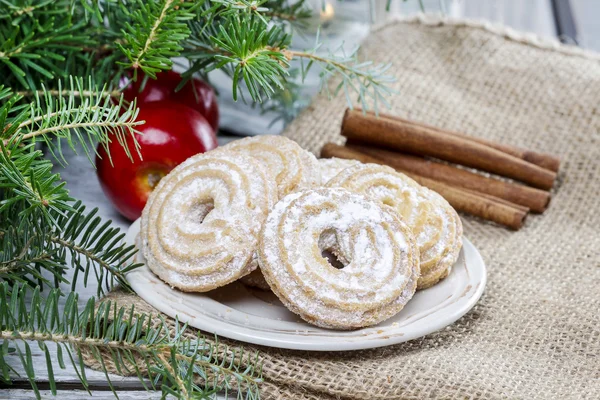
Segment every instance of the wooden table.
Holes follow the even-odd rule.
[[[447,7],[447,12],[454,16],[461,16],[483,18],[501,22],[517,29],[535,32],[543,36],[555,36],[555,28],[549,0],[535,0],[524,2],[520,0],[457,0]],[[112,219],[116,225],[124,229],[128,228],[129,222],[122,218],[111,206],[101,190],[94,171],[84,155],[68,155],[69,168],[58,170],[66,181],[73,197],[83,200],[89,208],[98,207],[100,216],[104,219]],[[59,390],[58,397],[62,400],[87,398],[87,392],[83,391],[74,371],[67,366],[65,370],[55,369],[55,376]],[[114,386],[118,388],[120,398],[126,400],[160,398],[160,394],[146,392],[136,378],[126,378],[118,376],[110,376]],[[94,399],[110,399],[114,398],[108,387],[104,374],[87,369],[86,373]],[[21,377],[15,377],[13,387],[0,389],[0,399],[32,399],[33,395],[27,380]],[[80,304],[84,304],[87,299],[96,294],[96,288],[79,286]],[[42,366],[36,372],[39,389],[48,389],[46,374]],[[396,4],[396,12],[405,13],[415,11],[415,4]],[[17,355],[10,355],[5,358],[17,371],[23,372]],[[37,344],[32,343],[33,356],[40,359],[39,365],[45,365],[44,355],[39,351]],[[424,0],[426,8],[435,10],[439,5],[438,0]],[[52,397],[49,389],[42,391],[43,397]],[[219,142],[226,142],[232,138],[221,137]],[[237,124],[236,120],[230,120],[229,124]],[[223,104],[222,109],[227,109],[227,104]],[[65,286],[67,293],[69,288]]]

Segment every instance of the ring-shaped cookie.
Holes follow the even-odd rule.
[[[257,264],[252,262],[257,246],[258,234],[267,215],[276,200],[276,188],[271,175],[257,160],[241,154],[207,153],[192,157],[178,166],[162,179],[152,193],[142,213],[141,228],[142,249],[149,268],[164,281],[183,291],[204,292],[229,283],[252,271]]]
[[[261,270],[272,290],[287,307],[310,323],[326,328],[351,329],[372,325],[388,318],[400,311],[415,292],[419,273],[418,249],[411,231],[394,210],[358,194],[339,188],[322,188],[290,194],[278,202],[267,218],[260,236],[258,257]],[[346,267],[340,269],[335,268],[323,255],[323,250],[331,250]]]
[[[419,280],[418,289],[424,289],[433,285],[448,275],[452,265],[456,262],[462,243],[462,224],[455,210],[438,194],[420,185],[413,180],[389,167],[375,164],[358,164],[343,170],[328,182],[327,187],[342,187],[357,193],[361,193],[393,208],[398,212],[413,231],[420,251],[421,269],[421,276]]]

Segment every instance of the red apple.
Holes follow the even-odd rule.
[[[128,145],[133,154],[133,161],[127,157],[126,153],[116,139],[109,144],[110,156],[112,160],[112,166],[105,148],[99,145],[96,160],[97,172],[103,191],[122,215],[132,221],[139,217],[151,192],[160,179],[176,166],[191,156],[213,149],[217,146],[216,137],[212,128],[203,116],[195,110],[180,104],[168,101],[160,101],[146,104],[141,108],[137,119],[146,121],[144,125],[137,126],[142,135],[136,134],[136,138],[140,146],[141,159],[135,154],[133,138],[128,136]]]
[[[185,86],[178,91],[175,90],[182,80],[181,75],[173,71],[162,72],[157,74],[157,80],[148,78],[145,87],[140,91],[143,80],[143,75],[139,76],[136,82],[131,82],[127,88],[123,91],[123,95],[126,100],[131,101],[136,97],[138,105],[142,106],[143,104],[157,101],[168,100],[186,105],[196,110],[205,117],[216,133],[218,128],[219,112],[215,93],[212,87],[202,80],[195,78],[188,81]]]

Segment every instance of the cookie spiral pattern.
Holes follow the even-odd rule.
[[[389,167],[375,164],[359,164],[343,170],[326,185],[332,187],[343,187],[351,191],[364,194],[395,209],[402,217],[412,230],[416,238],[420,253],[420,259],[421,277],[419,278],[418,289],[425,289],[435,284],[448,275],[452,266],[457,260],[462,243],[462,224],[455,210],[439,194],[421,186],[413,180]]]
[[[395,211],[363,196],[341,188],[322,188],[290,194],[278,202],[267,218],[260,237],[258,257],[261,269],[272,290],[289,309],[310,323],[326,328],[351,329],[372,325],[388,318],[399,312],[414,294],[419,274],[419,258],[415,240],[408,226],[403,223]],[[322,255],[323,250],[331,250],[346,267],[340,269],[333,267]]]
[[[217,151],[230,151],[248,155],[259,159],[275,176],[279,198],[293,192],[318,186],[321,182],[319,165],[314,155],[301,148],[297,143],[282,136],[262,135],[231,142]]]
[[[241,154],[211,153],[193,156],[177,167],[161,180],[151,195],[142,214],[141,227],[142,248],[149,268],[164,281],[183,291],[204,292],[229,283],[250,272],[256,267],[255,253],[258,241],[258,235],[269,210],[276,202],[276,189],[272,177],[257,160]]]
[[[321,173],[321,182],[323,186],[330,180],[343,170],[350,167],[361,164],[361,162],[356,160],[344,159],[337,158],[333,157],[334,158],[324,158],[318,159],[320,169]]]

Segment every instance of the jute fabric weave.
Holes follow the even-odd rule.
[[[392,62],[398,94],[391,99],[394,114],[470,134],[559,155],[564,160],[550,209],[543,215],[530,217],[521,231],[513,232],[463,215],[465,233],[479,249],[488,267],[488,286],[480,302],[470,313],[448,328],[409,343],[374,350],[340,353],[301,352],[244,346],[259,353],[263,361],[262,399],[419,399],[423,398],[546,399],[600,398],[600,57],[553,43],[540,43],[515,33],[464,21],[433,21],[419,18],[408,21],[396,22],[375,30],[363,45],[362,57],[379,62]],[[342,98],[329,101],[320,97],[283,133],[315,153],[327,141],[343,142],[338,133],[346,101]],[[116,292],[110,295],[124,305],[135,303],[142,311],[150,308],[137,297]]]

